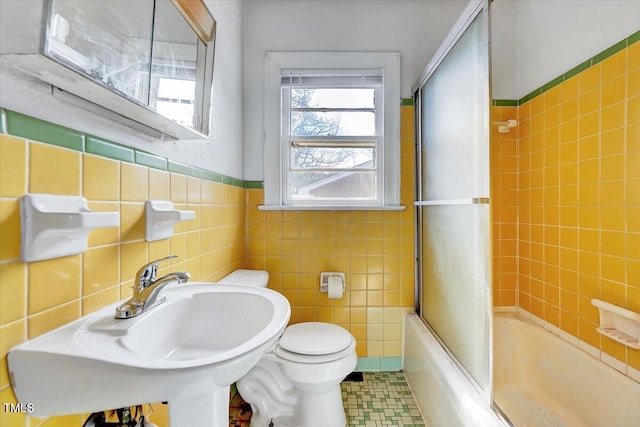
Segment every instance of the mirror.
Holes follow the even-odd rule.
[[[198,52],[202,56],[203,50],[198,47],[202,43],[171,2],[162,1],[157,3],[156,10],[156,19],[154,24],[150,92],[149,104],[152,109],[165,116],[186,126],[197,128],[199,118],[195,117],[196,93],[196,86],[202,86],[202,82],[196,82],[196,74],[198,62]],[[201,63],[204,58],[200,57]]]
[[[51,0],[44,44],[44,54],[129,100],[147,108],[185,127],[193,129],[204,135],[208,135],[213,62],[214,41],[202,38],[188,11],[180,8],[180,2],[168,0],[114,0],[107,2],[79,0]],[[215,22],[202,3],[199,11],[206,11],[208,22],[213,24],[210,34],[212,39],[215,31]]]
[[[126,97],[144,104],[148,94],[148,77],[153,19],[153,0],[132,1],[127,8],[124,1],[106,2],[89,2],[78,0],[56,0],[51,2],[51,9],[49,25],[48,50],[49,55]]]

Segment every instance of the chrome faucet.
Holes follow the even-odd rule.
[[[167,260],[177,258],[176,254],[154,261],[141,267],[136,274],[132,297],[116,309],[115,319],[127,319],[139,315],[149,308],[154,305],[161,289],[168,284],[173,282],[184,283],[190,279],[190,275],[186,272],[174,272],[157,279],[157,263]]]

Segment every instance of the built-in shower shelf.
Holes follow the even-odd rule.
[[[600,319],[600,327],[596,329],[600,333],[620,343],[631,348],[640,349],[640,314],[604,301],[593,299],[591,303],[599,309]]]

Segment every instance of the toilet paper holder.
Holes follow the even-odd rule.
[[[328,291],[328,285],[330,277],[339,276],[343,285],[343,291],[345,290],[346,276],[344,272],[320,272],[320,291],[327,293]]]

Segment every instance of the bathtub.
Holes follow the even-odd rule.
[[[483,398],[478,391],[467,379],[423,322],[416,314],[408,314],[405,319],[405,329],[403,371],[427,426],[432,427],[499,427],[508,426],[494,410],[486,404]]]
[[[494,317],[494,400],[507,415],[512,423],[519,427],[557,426],[586,427],[623,427],[640,425],[640,383],[624,375],[554,334],[517,314],[496,313]]]
[[[422,321],[414,314],[408,314],[405,325],[404,372],[428,427],[494,427],[510,425],[500,416],[500,410],[504,411],[513,425],[520,427],[628,427],[640,425],[640,384],[601,362],[575,346],[519,315],[508,313],[496,313],[494,319],[494,400],[500,409],[486,404],[474,386],[470,384]]]

